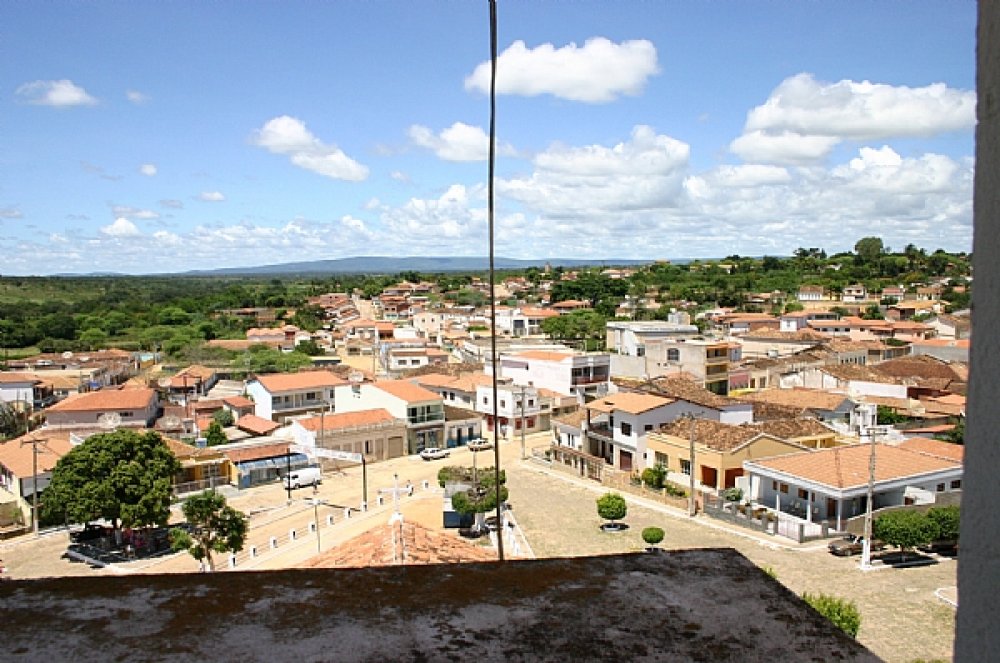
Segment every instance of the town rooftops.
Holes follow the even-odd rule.
[[[754,466],[838,490],[854,489],[868,486],[871,444],[858,444],[765,459],[745,463]],[[895,481],[943,471],[961,469],[961,462],[925,453],[914,449],[877,443],[875,447],[875,483]]]
[[[740,400],[752,402],[763,402],[795,408],[832,411],[836,410],[849,400],[846,395],[833,393],[821,390],[801,388],[791,389],[766,389],[754,392],[749,392],[739,396]]]
[[[272,374],[258,376],[254,378],[271,394],[289,391],[295,391],[314,388],[333,387],[347,384],[346,381],[329,371],[321,370],[296,373]]]
[[[674,399],[667,398],[646,393],[622,392],[595,400],[587,404],[586,408],[590,410],[609,414],[618,411],[634,414],[640,414],[673,403]]]
[[[658,432],[669,436],[688,440],[694,426],[694,437],[696,442],[716,451],[731,451],[757,438],[767,434],[757,429],[746,426],[726,424],[712,420],[700,419],[678,419],[661,427]]]
[[[713,409],[722,409],[743,405],[740,401],[711,392],[692,380],[682,376],[665,376],[647,380],[643,380],[627,378],[614,378],[613,382],[621,388],[636,391],[642,391],[655,394],[663,397],[682,400]]]
[[[268,435],[281,426],[279,424],[271,420],[263,418],[253,414],[245,414],[236,421],[235,426],[239,429],[258,436]]]
[[[71,450],[70,431],[40,429],[26,435],[0,442],[0,464],[16,477],[23,478],[34,476],[33,470],[35,445],[31,441],[37,441],[37,469],[40,474],[51,471],[59,459]]]
[[[404,401],[412,403],[415,402],[436,401],[440,400],[440,396],[436,393],[422,387],[407,380],[386,380],[372,383],[372,386],[381,390]]]
[[[42,380],[34,375],[29,373],[13,372],[0,372],[0,384],[18,384],[22,383],[35,384],[42,382]]]
[[[379,408],[354,412],[335,413],[323,416],[314,416],[297,420],[297,423],[307,430],[314,432],[340,430],[393,422],[397,420],[386,409]]]
[[[962,464],[964,460],[964,446],[940,440],[922,437],[914,437],[899,443],[899,447],[909,450],[951,460]]]
[[[152,388],[126,388],[124,389],[104,389],[92,392],[71,395],[62,401],[48,408],[48,412],[112,411],[139,410],[147,408],[155,401],[156,393]]]
[[[782,439],[791,440],[820,437],[832,437],[836,435],[835,431],[811,417],[792,417],[794,418],[776,419],[745,425],[746,427],[755,429],[759,431]]]
[[[238,463],[287,455],[289,448],[289,442],[279,443],[260,444],[256,446],[245,446],[237,448],[223,448],[226,457],[233,463]]]

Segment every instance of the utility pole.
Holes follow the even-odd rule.
[[[869,428],[870,443],[869,474],[867,491],[866,510],[864,525],[864,539],[862,543],[862,551],[861,570],[867,570],[871,569],[871,551],[873,499],[876,461],[875,444],[875,436]]]
[[[521,415],[521,458],[523,461],[526,457],[526,442],[525,438],[526,434],[525,408],[526,388],[523,384],[521,387],[521,399],[520,403]]]
[[[690,421],[689,444],[689,455],[690,459],[689,470],[689,517],[694,517],[696,513],[695,484],[695,429],[696,421],[694,415],[689,415]]]
[[[52,454],[52,450],[46,444],[48,438],[32,438],[28,440],[21,441],[22,448],[25,444],[31,444],[33,448],[32,459],[32,505],[31,509],[33,533],[38,537],[39,531],[39,525],[37,512],[38,506],[38,489],[37,485],[38,481],[38,445],[40,444]]]

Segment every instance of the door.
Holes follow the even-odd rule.
[[[633,457],[631,452],[625,451],[620,451],[619,454],[620,465],[620,469],[623,471],[631,472],[633,464]]]

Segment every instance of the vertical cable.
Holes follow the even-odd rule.
[[[500,451],[498,393],[498,376],[499,366],[496,339],[496,319],[494,223],[495,127],[496,104],[495,97],[497,62],[497,17],[496,0],[489,0],[490,20],[490,54],[491,62],[489,140],[488,179],[488,225],[489,247],[489,281],[491,324],[492,395],[493,403],[494,462],[497,534],[498,560],[504,562],[503,536],[504,532],[502,490],[500,468]]]

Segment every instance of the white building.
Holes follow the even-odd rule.
[[[247,382],[246,389],[247,394],[254,402],[256,415],[265,419],[269,419],[280,423],[291,417],[323,410],[332,411],[336,409],[335,388],[349,384],[331,372],[322,370],[290,374],[281,374],[261,375]]]
[[[561,394],[574,396],[581,402],[607,394],[610,388],[611,360],[608,353],[582,353],[539,351],[525,351],[514,354],[502,354],[499,359],[500,363],[499,377],[511,379],[514,384],[547,389]],[[492,365],[486,364],[485,369],[488,374],[492,374]]]

